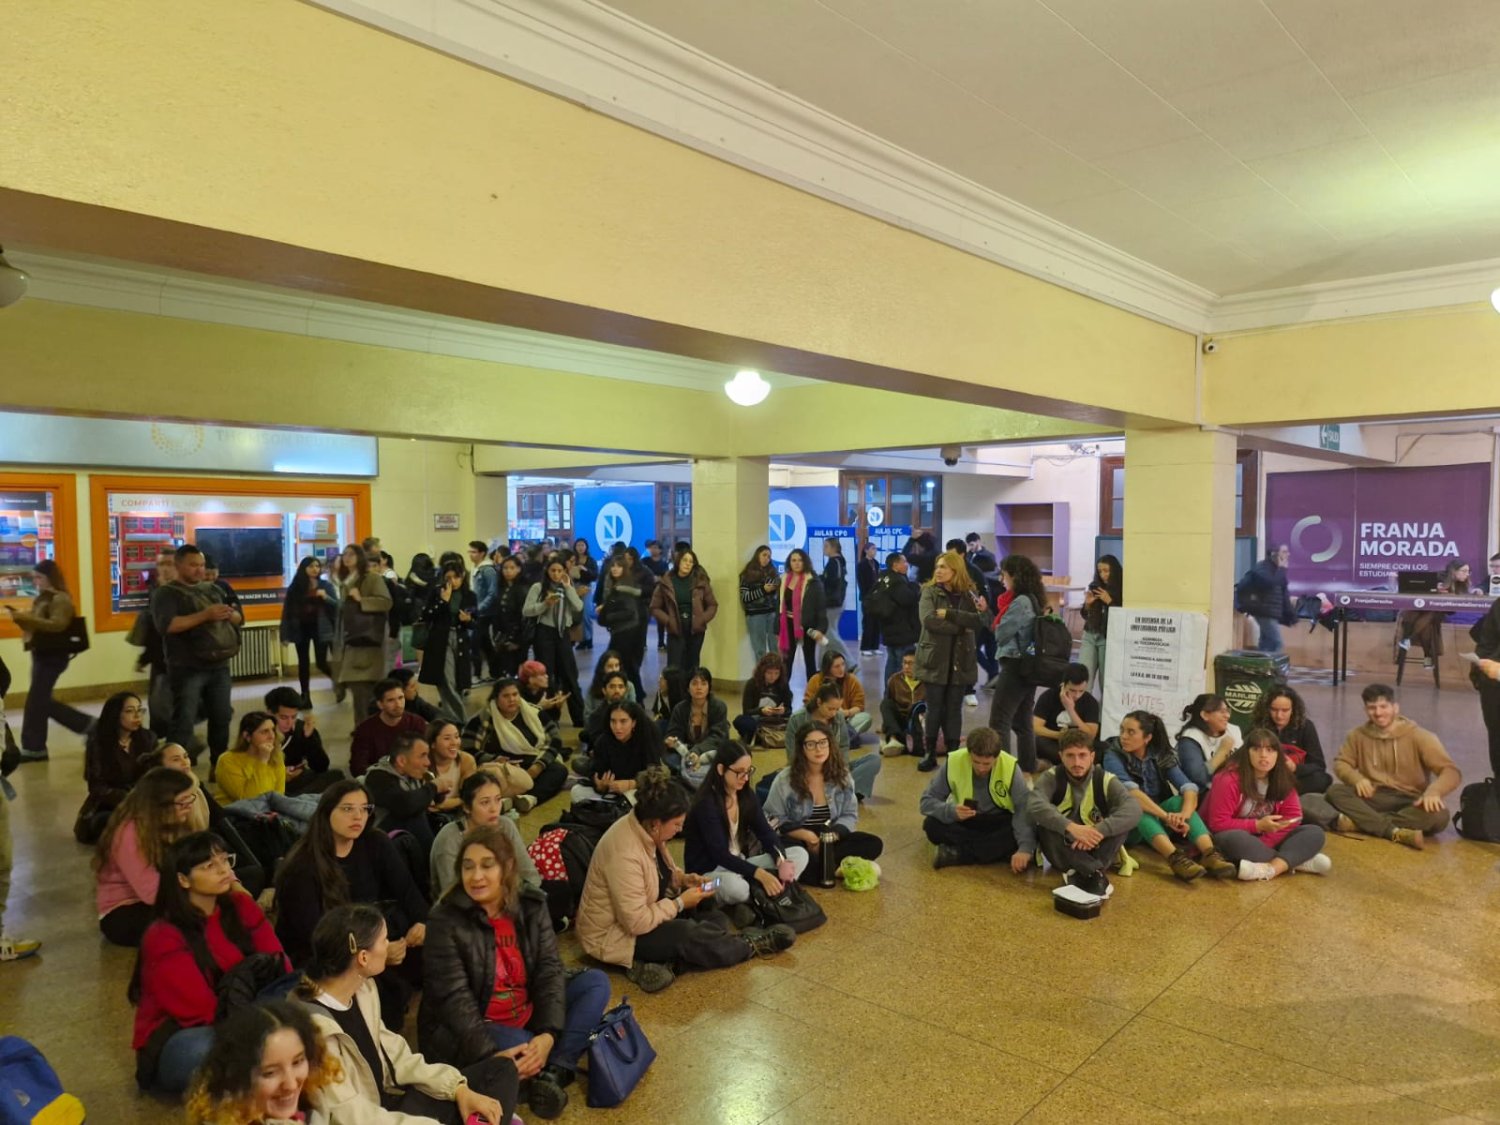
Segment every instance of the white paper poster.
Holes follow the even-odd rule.
[[[1147,710],[1163,719],[1172,733],[1180,726],[1180,714],[1205,687],[1208,621],[1205,614],[1179,611],[1116,607],[1109,610],[1100,738],[1114,737],[1124,715],[1135,710]]]

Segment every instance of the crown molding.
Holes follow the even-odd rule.
[[[693,390],[717,392],[734,368],[672,355],[351,301],[342,301],[247,284],[222,282],[191,275],[88,260],[11,251],[7,257],[30,276],[29,297],[35,299],[257,329]],[[770,372],[762,373],[776,389],[810,384],[813,380]]]
[[[1481,261],[1229,296],[1219,299],[1210,318],[1209,332],[1223,334],[1444,308],[1460,308],[1477,304],[1488,306],[1490,294],[1500,283],[1500,258]]]
[[[551,0],[543,6],[527,0],[309,0],[319,6],[517,80],[765,176],[1015,270],[1170,325],[1197,333],[1207,324],[1214,294],[906,151],[592,0]]]

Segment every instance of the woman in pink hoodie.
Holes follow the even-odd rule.
[[[1331,860],[1321,852],[1326,835],[1321,827],[1302,823],[1302,810],[1291,772],[1285,767],[1281,742],[1275,733],[1257,728],[1249,734],[1243,747],[1214,777],[1203,815],[1216,849],[1239,866],[1239,879],[1246,881],[1269,880],[1293,870],[1322,874],[1331,869]]]

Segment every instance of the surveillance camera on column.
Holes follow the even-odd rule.
[[[940,455],[945,465],[951,467],[956,466],[959,462],[963,454],[963,450],[961,446],[945,446],[940,448]]]

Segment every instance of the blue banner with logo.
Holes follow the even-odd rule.
[[[614,543],[618,541],[637,548],[643,555],[645,541],[655,537],[656,489],[652,484],[576,488],[574,494],[574,537],[588,539],[596,559],[607,554]]]
[[[784,567],[786,556],[793,548],[808,549],[808,529],[812,526],[830,526],[838,523],[838,490],[835,485],[769,489],[768,522],[768,543],[777,566]]]

